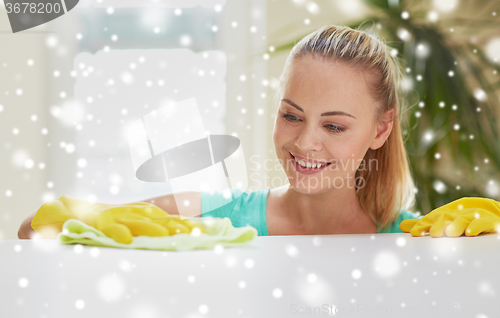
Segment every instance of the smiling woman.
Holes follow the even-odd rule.
[[[347,27],[330,25],[321,28],[305,37],[294,46],[286,62],[277,92],[275,103],[278,107],[274,127],[273,138],[276,154],[290,183],[278,188],[261,190],[240,196],[237,201],[211,211],[210,204],[218,200],[216,196],[202,193],[202,216],[228,216],[237,224],[250,224],[259,228],[259,235],[324,234],[400,232],[399,224],[403,219],[418,218],[417,214],[407,211],[413,204],[415,190],[409,167],[400,125],[400,117],[403,100],[399,100],[398,91],[401,74],[399,60],[388,53],[389,49],[383,41],[365,32]]]

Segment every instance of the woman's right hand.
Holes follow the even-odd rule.
[[[168,211],[168,214],[173,215],[179,215],[179,212],[177,208],[175,199],[173,194],[169,194],[143,201],[144,202],[150,203],[155,205],[164,211]],[[191,202],[189,207],[191,211],[189,211],[188,216],[201,216],[201,197],[199,192],[183,192],[176,195],[178,201],[183,202],[187,201]],[[32,239],[38,233],[32,228],[31,224],[37,212],[34,212],[27,217],[22,223],[18,231],[18,235],[19,239]],[[46,237],[49,238],[56,238],[54,237]]]

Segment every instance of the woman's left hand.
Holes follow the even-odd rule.
[[[500,202],[491,199],[478,197],[463,197],[431,211],[431,212],[419,219],[413,219],[403,220],[400,224],[400,228],[404,233],[409,233],[413,236],[426,236],[428,232],[431,237],[441,237],[445,236],[452,237],[458,237],[464,234],[467,236],[476,236],[482,233],[500,233]]]

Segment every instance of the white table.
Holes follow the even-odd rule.
[[[471,237],[449,238],[413,237],[409,234],[293,236],[258,237],[248,247],[180,252],[129,250],[83,246],[61,245],[56,241],[0,240],[0,317],[10,318],[31,317],[37,318],[62,317],[185,318],[206,317],[312,317],[329,316],[328,311],[336,311],[336,317],[443,317],[494,318],[500,316],[500,235],[494,234]]]

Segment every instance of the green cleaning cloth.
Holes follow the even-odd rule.
[[[63,244],[82,244],[94,246],[134,249],[163,250],[166,251],[180,251],[204,249],[212,249],[217,245],[225,247],[245,246],[255,238],[258,234],[257,230],[251,226],[247,226],[235,228],[232,224],[230,219],[226,217],[222,218],[206,217],[191,217],[190,220],[199,224],[203,227],[206,233],[189,234],[185,233],[181,233],[169,236],[154,237],[148,236],[134,236],[133,241],[128,244],[119,243],[107,236],[99,230],[76,219],[69,219],[63,224],[62,231],[58,234],[57,239]]]

